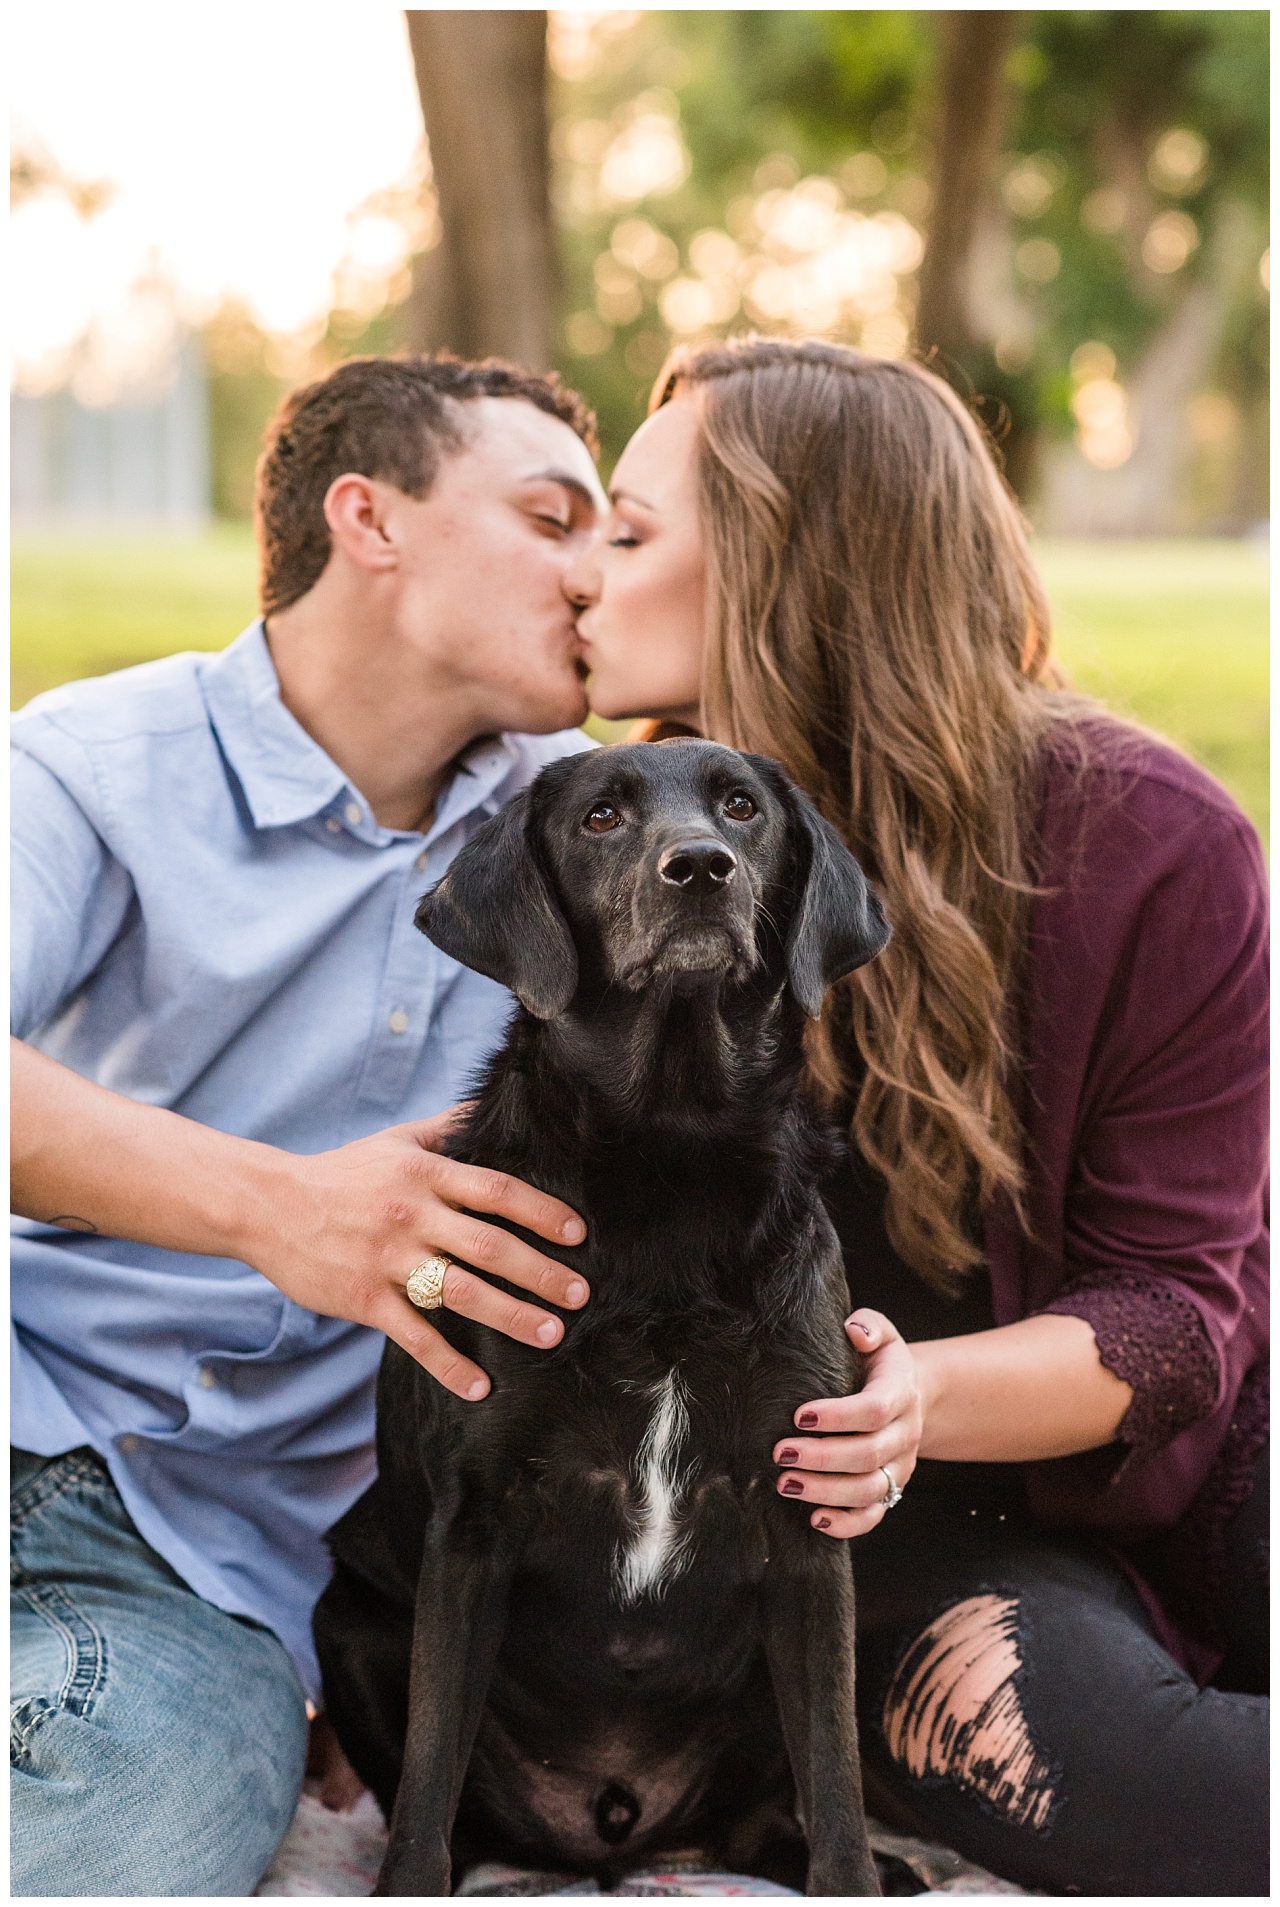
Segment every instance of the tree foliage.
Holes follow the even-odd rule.
[[[1266,296],[1257,271],[1265,240],[1268,145],[1268,17],[1263,11],[1041,11],[1020,14],[999,74],[1002,133],[964,271],[972,334],[944,351],[943,368],[1027,441],[1023,480],[1031,486],[1035,450],[1056,437],[1088,438],[1078,412],[1081,383],[1114,385],[1113,409],[1194,286],[1229,279],[1203,381],[1234,409],[1236,437],[1254,436],[1266,379]],[[697,299],[672,300],[671,283],[706,279],[695,253],[717,262],[707,231],[737,240],[740,302],[686,333],[723,335],[744,328],[815,328],[753,308],[742,275],[753,268],[749,208],[770,192],[824,180],[848,215],[900,214],[928,238],[938,189],[942,15],[922,11],[688,11],[611,15],[590,54],[563,62],[553,87],[556,193],[567,281],[563,366],[600,408],[606,443],[615,450],[634,424],[651,372]],[[684,153],[681,175],[656,168],[653,186],[623,204],[619,191],[643,184],[643,168],[606,186],[611,161],[644,116],[666,123]],[[830,333],[873,346],[893,331],[849,305],[836,314]],[[913,324],[918,282],[911,271],[899,278],[898,313]],[[1119,424],[1107,449],[1099,426],[1091,441],[1102,457],[1124,450]],[[637,231],[614,233],[643,223],[652,228],[648,260],[637,256]],[[1257,494],[1241,503],[1246,516],[1266,506]]]
[[[1267,294],[1260,277],[1268,186],[1268,14],[1259,11],[1032,11],[1002,17],[1012,23],[991,89],[997,132],[949,288],[964,303],[965,326],[922,340],[917,320],[952,163],[943,145],[948,23],[967,17],[922,10],[692,10],[550,15],[550,159],[561,290],[553,358],[598,409],[607,456],[614,457],[641,416],[653,376],[673,339],[754,330],[819,331],[886,353],[938,345],[938,363],[1004,435],[1011,473],[1027,495],[1074,443],[1104,473],[1160,459],[1191,499],[1189,527],[1239,527],[1266,513]],[[253,441],[272,400],[285,385],[355,351],[406,348],[427,340],[421,295],[449,264],[440,183],[457,155],[439,151],[417,185],[379,209],[416,223],[418,296],[407,298],[408,274],[382,298],[338,295],[323,334],[300,343],[249,337],[242,314],[222,314],[209,339],[221,506],[240,514],[250,490]],[[1167,399],[1184,423],[1178,443],[1154,430],[1149,406]],[[513,270],[510,303],[549,297]]]

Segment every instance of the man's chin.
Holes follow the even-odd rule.
[[[575,693],[567,699],[566,705],[560,716],[552,725],[556,729],[574,727],[581,727],[591,713],[584,684],[575,684]]]
[[[584,684],[570,678],[560,695],[542,697],[535,701],[531,698],[522,720],[506,722],[502,725],[509,731],[536,734],[545,734],[582,726],[590,713]]]

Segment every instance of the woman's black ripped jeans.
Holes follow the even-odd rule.
[[[922,1465],[899,1507],[852,1547],[858,1609],[858,1707],[868,1810],[894,1828],[944,1843],[1003,1878],[1040,1893],[1094,1896],[1263,1896],[1267,1894],[1268,1714],[1258,1534],[1266,1525],[1265,1451],[1254,1495],[1239,1514],[1232,1575],[1220,1603],[1235,1691],[1197,1688],[1155,1640],[1148,1617],[1128,1578],[1100,1544],[1037,1533],[1019,1510],[1013,1472],[1004,1466]]]

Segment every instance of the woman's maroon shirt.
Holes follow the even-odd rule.
[[[1206,1493],[1232,1494],[1265,1434],[1264,1379],[1268,1338],[1267,1084],[1268,946],[1266,875],[1257,834],[1235,803],[1210,776],[1158,739],[1102,718],[1054,742],[1046,763],[1026,979],[1020,1009],[1028,1175],[1025,1234],[1006,1206],[989,1212],[985,1227],[995,1315],[1001,1325],[1044,1311],[1076,1313],[1092,1323],[1104,1363],[1134,1388],[1134,1401],[1110,1450],[1028,1466],[1028,1494],[1039,1518],[1109,1530],[1122,1542],[1179,1523]]]

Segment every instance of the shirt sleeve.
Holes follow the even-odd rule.
[[[111,854],[84,808],[54,771],[19,746],[12,756],[11,811],[11,1031],[20,1038],[29,1039],[71,998],[96,969],[123,928],[134,894],[129,874]]]
[[[1100,1274],[1080,1280],[1044,1307],[1044,1312],[1079,1316],[1091,1325],[1102,1365],[1132,1388],[1133,1400],[1116,1430],[1116,1439],[1139,1456],[1151,1454],[1212,1411],[1219,1393],[1219,1361],[1196,1306],[1171,1285],[1130,1273],[1119,1273],[1109,1278]]]
[[[1222,1393],[1224,1352],[1243,1310],[1242,1261],[1264,1224],[1267,1162],[1268,954],[1266,883],[1256,836],[1243,819],[1217,813],[1194,829],[1143,900],[1099,1032],[1065,1211],[1066,1285],[1043,1310],[1082,1316],[1092,1325],[1103,1364],[1131,1386],[1135,1396],[1117,1435],[1137,1455],[1147,1455],[1214,1411]]]

